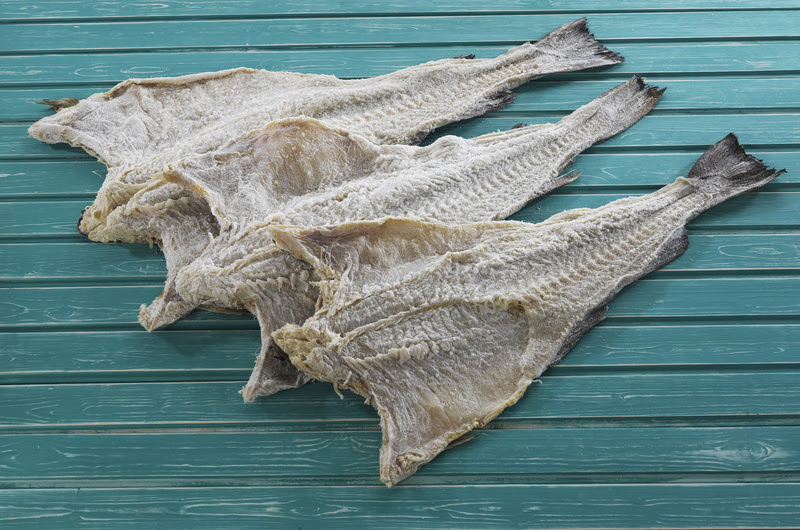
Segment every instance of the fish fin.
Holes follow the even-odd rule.
[[[74,98],[63,98],[58,100],[44,99],[39,102],[33,102],[37,104],[50,106],[52,110],[58,111],[78,104],[78,100]]]
[[[699,158],[690,171],[686,179],[690,183],[699,191],[707,195],[709,199],[703,209],[707,209],[728,199],[752,189],[760,187],[786,171],[769,168],[760,160],[746,153],[733,132],[712,146]]]
[[[554,180],[554,186],[559,187],[567,184],[577,179],[580,175],[580,173],[576,171],[571,171],[573,172],[558,175]]]
[[[244,402],[253,402],[256,398],[273,394],[280,391],[301,386],[310,380],[308,376],[296,368],[290,361],[288,356],[272,339],[271,335],[274,328],[275,319],[270,308],[266,307],[269,303],[255,303],[251,310],[259,322],[261,333],[261,349],[256,360],[254,368],[247,383],[239,392],[243,398]]]
[[[634,75],[631,79],[607,91],[564,118],[559,122],[558,126],[570,126],[581,131],[586,147],[596,142],[610,138],[632,126],[647,114],[657,103],[666,89],[645,84],[642,78]]]
[[[488,95],[477,102],[465,112],[465,116],[469,117],[482,115],[505,107],[513,102],[516,94],[509,90],[503,90]]]
[[[194,310],[196,306],[182,299],[175,289],[174,285],[167,284],[161,294],[148,305],[142,304],[139,311],[138,321],[149,333],[156,329],[164,327],[182,318]]]
[[[449,450],[468,442],[476,438],[482,434],[480,433],[474,433],[476,434],[460,436],[462,437],[456,439],[451,442],[446,446],[445,450]]]
[[[146,194],[136,195],[139,209],[131,210],[121,218],[132,226],[148,225],[154,243],[160,247],[166,260],[167,276],[162,293],[150,305],[141,305],[138,319],[140,324],[149,332],[168,325],[186,316],[196,308],[197,304],[184,299],[177,290],[176,280],[179,272],[201,255],[209,241],[208,235],[210,230],[216,230],[216,225],[207,208],[199,209],[194,206],[204,207],[205,203],[195,198],[184,200],[168,200],[164,202],[160,200],[159,188],[154,188],[149,200]],[[107,225],[114,231],[118,221],[117,214],[113,213],[108,219]]]
[[[602,303],[590,310],[582,320],[575,324],[568,334],[566,338],[562,343],[551,364],[556,364],[575,346],[586,332],[604,319],[607,313],[609,300],[604,300]]]
[[[588,29],[586,18],[581,18],[562,26],[542,37],[535,45],[538,50],[549,55],[557,56],[563,60],[553,63],[554,71],[565,72],[600,66],[620,63],[624,61],[624,57],[617,53],[609,50],[599,43]]]
[[[660,247],[656,256],[645,268],[639,277],[643,276],[658,269],[677,258],[685,252],[689,245],[688,233],[685,227],[681,227],[674,232],[666,243]]]
[[[247,384],[239,392],[243,398],[243,402],[250,403],[261,397],[271,395],[282,390],[299,387],[308,382],[310,378],[295,368],[289,360],[287,355],[272,341],[268,340],[266,348],[262,346],[262,349],[259,353]]]

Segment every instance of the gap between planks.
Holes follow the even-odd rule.
[[[373,418],[327,418],[323,420],[311,419],[248,421],[183,421],[167,422],[67,423],[30,425],[0,424],[0,441],[4,435],[79,434],[163,434],[222,433],[235,434],[241,432],[273,433],[347,433],[380,432],[380,420],[376,412]],[[800,427],[800,415],[795,414],[753,415],[716,415],[671,417],[625,416],[614,416],[581,418],[577,417],[509,418],[501,417],[478,429],[474,429],[469,433],[478,434],[499,430],[566,429],[653,428],[731,428],[754,427]]]

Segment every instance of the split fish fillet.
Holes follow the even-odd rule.
[[[449,135],[428,146],[377,145],[360,136],[332,128],[312,119],[291,119],[273,123],[209,153],[185,159],[163,173],[165,179],[179,184],[207,201],[220,226],[221,234],[209,243],[201,255],[175,274],[177,290],[186,304],[229,308],[243,307],[255,314],[261,325],[263,343],[253,375],[243,392],[246,401],[306,382],[307,378],[271,347],[270,332],[287,323],[299,323],[313,314],[318,294],[311,282],[317,279],[310,267],[275,247],[268,228],[274,224],[314,226],[394,216],[458,223],[503,219],[530,201],[573,179],[576,175],[558,175],[581,151],[632,126],[655,105],[663,91],[646,85],[636,76],[573,112],[557,123],[517,128],[468,140]],[[175,222],[165,236],[175,241],[190,240],[196,227]],[[184,249],[178,244],[170,253],[175,256]],[[188,255],[178,261],[192,260],[194,248]],[[165,209],[166,214],[176,216],[175,210]]]
[[[332,76],[276,72],[244,68],[172,78],[132,79],[118,85],[108,92],[94,95],[30,126],[29,134],[48,143],[65,142],[82,148],[108,165],[108,174],[93,204],[83,211],[78,229],[92,240],[103,242],[157,243],[164,248],[168,265],[181,266],[176,257],[170,258],[172,240],[162,234],[169,217],[151,223],[147,215],[166,207],[176,207],[185,212],[196,211],[197,234],[185,247],[199,249],[219,230],[204,203],[183,190],[167,184],[167,191],[146,189],[151,176],[187,156],[208,152],[239,136],[277,119],[302,116],[318,118],[382,144],[417,143],[437,127],[504,107],[513,100],[512,89],[537,77],[622,62],[623,58],[600,45],[588,31],[583,18],[556,29],[534,44],[525,43],[494,59],[475,59],[468,56],[430,62],[378,77],[344,81]],[[172,278],[168,278],[166,291],[148,308],[143,308],[140,320],[148,330],[171,322],[169,315],[191,310],[173,289]]]
[[[558,28],[534,44],[525,43],[494,59],[475,59],[467,56],[430,62],[374,78],[342,80],[332,76],[274,72],[244,68],[172,78],[134,79],[121,83],[108,92],[92,96],[30,126],[29,134],[47,143],[65,142],[83,149],[108,165],[108,174],[93,204],[81,216],[78,229],[92,240],[104,242],[163,243],[159,228],[133,214],[140,202],[143,210],[154,211],[175,200],[184,211],[197,210],[197,222],[203,227],[202,236],[217,233],[202,202],[192,203],[190,194],[172,187],[173,197],[146,192],[148,178],[184,157],[213,150],[234,138],[279,119],[302,116],[318,118],[382,144],[418,142],[436,128],[453,121],[474,117],[509,104],[515,95],[509,91],[525,82],[546,75],[618,63],[624,59],[600,45],[588,31],[584,18]]]
[[[622,287],[679,256],[688,246],[685,224],[703,211],[731,197],[760,186],[780,174],[745,153],[732,134],[707,150],[687,176],[649,195],[618,200],[599,208],[565,211],[541,223],[495,222],[452,226],[400,219],[353,223],[323,228],[271,227],[272,234],[279,245],[312,265],[321,277],[321,302],[316,314],[301,325],[289,324],[272,335],[294,365],[314,378],[329,381],[363,395],[380,413],[383,436],[380,460],[381,480],[390,486],[408,477],[465,433],[488,422],[518,400],[533,380],[568,352],[587,330],[603,319],[610,301]]]

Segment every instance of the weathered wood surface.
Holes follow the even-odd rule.
[[[3,527],[141,526],[184,527],[338,527],[611,528],[796,527],[800,513],[800,1],[721,0],[497,2],[400,0],[392,2],[363,1],[103,2],[6,0],[0,8],[0,520]],[[617,66],[553,77],[520,88],[514,104],[488,116],[445,127],[439,134],[478,135],[517,124],[552,122],[635,73],[668,90],[655,110],[634,128],[582,154],[571,168],[583,175],[566,187],[527,206],[513,218],[534,222],[567,208],[597,206],[626,195],[646,193],[683,175],[707,146],[734,130],[751,153],[790,171],[760,191],[732,200],[690,224],[690,248],[684,256],[622,292],[607,318],[519,401],[467,443],[448,451],[400,486],[387,490],[377,481],[379,427],[376,413],[350,392],[340,401],[328,384],[313,384],[245,406],[237,392],[248,375],[260,337],[253,317],[199,312],[159,333],[147,334],[136,324],[138,306],[158,294],[165,270],[160,251],[144,246],[94,244],[77,235],[75,222],[102,182],[105,168],[78,149],[42,144],[26,136],[27,126],[50,111],[31,102],[44,98],[87,97],[129,77],[171,76],[242,66],[355,78],[383,74],[412,64],[469,53],[487,58],[584,14],[597,37],[628,60]]]

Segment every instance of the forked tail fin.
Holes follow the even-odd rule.
[[[535,43],[536,49],[544,54],[559,58],[552,64],[553,71],[549,71],[548,65],[542,65],[547,71],[540,74],[575,71],[593,67],[620,63],[624,61],[624,57],[615,52],[609,50],[599,43],[588,29],[586,18],[580,18],[549,33]]]
[[[601,45],[588,30],[586,19],[582,18],[555,29],[534,43],[526,42],[493,59],[472,59],[454,58],[462,63],[469,64],[469,70],[462,73],[468,77],[453,89],[453,98],[467,102],[475,84],[476,66],[480,64],[479,78],[484,79],[487,88],[472,104],[464,106],[457,119],[465,119],[477,116],[505,107],[513,101],[514,94],[511,90],[529,81],[546,75],[570,72],[623,62],[625,58]],[[421,141],[432,129],[420,133],[413,143]]]
[[[687,176],[687,180],[701,192],[710,197],[704,208],[709,208],[739,194],[764,185],[786,171],[769,168],[760,160],[746,153],[733,132],[709,148],[697,161]]]

